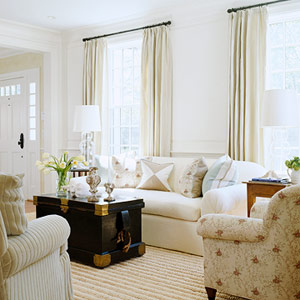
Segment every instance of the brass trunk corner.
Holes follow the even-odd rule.
[[[38,197],[37,196],[33,196],[33,204],[37,206],[38,204]]]
[[[108,215],[108,204],[100,205],[95,204],[95,210],[94,214],[98,216],[104,216]]]
[[[103,268],[109,265],[110,265],[111,261],[111,255],[109,254],[101,255],[95,254],[93,258],[94,265],[97,267]]]
[[[138,253],[141,257],[146,251],[146,248],[145,243],[143,243],[139,245],[138,248]]]
[[[69,200],[64,198],[59,199],[61,200],[61,204],[60,206],[61,210],[63,213],[67,213],[67,212],[69,209],[68,204]]]

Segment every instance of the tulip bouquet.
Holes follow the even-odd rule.
[[[58,176],[57,181],[57,195],[63,194],[65,193],[63,189],[64,186],[68,185],[68,172],[71,167],[76,168],[80,163],[87,167],[88,162],[84,161],[84,156],[76,156],[69,158],[69,153],[66,151],[58,158],[48,153],[45,153],[42,155],[43,161],[36,161],[36,165],[39,170],[44,172],[44,174],[48,174],[52,171],[56,171]]]

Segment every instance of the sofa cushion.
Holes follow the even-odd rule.
[[[7,235],[19,235],[25,232],[27,225],[27,219],[25,213],[25,200],[22,189],[23,184],[23,180],[24,174],[18,175],[11,175],[0,173],[0,209],[6,229]]]
[[[131,188],[129,189],[115,189],[113,193],[114,197],[123,196],[136,197],[144,199],[145,205],[143,209],[143,213],[146,214],[160,215],[161,216],[184,220],[189,221],[197,221],[201,216],[201,206],[202,198],[187,198],[180,194],[172,192],[168,192],[148,190],[136,189]]]
[[[191,164],[187,165],[183,173],[179,179],[179,185],[181,194],[185,196],[186,197],[193,198],[200,197],[202,190],[202,182],[205,175],[208,169],[207,165],[205,161],[204,157],[202,157],[199,159],[194,160]]]
[[[237,167],[235,163],[228,155],[223,155],[225,156],[220,157],[209,169],[204,178],[202,186],[202,191],[204,195],[208,190],[217,188],[224,187],[236,184],[238,180],[238,172]]]
[[[141,161],[141,165],[143,174],[141,180],[141,181],[137,187],[139,189],[156,190],[167,191],[171,191],[171,187],[169,186],[168,179],[173,168],[174,163],[170,163],[160,164],[151,162],[147,160],[142,159]]]

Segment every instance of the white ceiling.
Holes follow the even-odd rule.
[[[151,11],[152,12],[156,10],[181,5],[187,5],[202,2],[206,2],[206,0],[25,0],[0,0],[0,18],[58,30],[64,30],[101,23],[120,20],[132,16],[141,14],[146,14]]]

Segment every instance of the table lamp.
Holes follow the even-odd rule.
[[[81,141],[79,145],[80,150],[85,159],[89,164],[89,166],[92,166],[94,161],[95,145],[93,140],[94,136],[94,132],[98,132],[101,131],[100,111],[98,105],[77,105],[75,108],[74,122],[73,131],[76,132],[81,132]]]
[[[287,155],[290,153],[283,153],[284,148],[289,149],[289,144],[287,138],[287,128],[294,127],[299,127],[299,112],[297,94],[295,90],[289,90],[275,89],[271,90],[265,90],[262,106],[261,123],[261,127],[273,127],[282,129],[280,143],[281,157],[283,154]],[[273,163],[275,155],[275,145],[276,141],[275,130],[273,130],[272,139],[270,146],[270,155]]]

